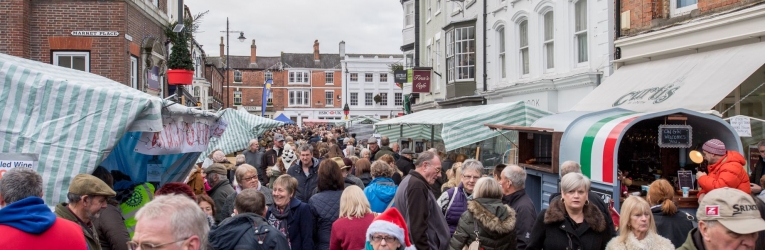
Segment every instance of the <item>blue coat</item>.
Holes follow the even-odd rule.
[[[364,190],[365,195],[370,203],[372,212],[381,213],[385,211],[388,206],[393,199],[395,195],[397,190],[397,186],[391,178],[385,177],[379,177],[372,180],[369,184]]]
[[[313,240],[314,218],[309,205],[293,197],[288,205],[289,209],[289,215],[286,219],[287,236],[292,250],[315,249]],[[269,208],[266,218],[269,224],[273,225],[276,220],[273,213],[277,208],[275,204]]]
[[[343,192],[342,190],[336,190],[332,191],[322,191],[312,196],[309,201],[309,205],[312,213],[315,219],[314,232],[315,243],[316,249],[325,250],[329,249],[332,225],[339,217],[340,203],[340,199]]]

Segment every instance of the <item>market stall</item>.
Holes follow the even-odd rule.
[[[282,113],[274,119],[274,120],[282,122],[285,124],[295,124],[295,122],[290,119]]]
[[[465,147],[470,147],[478,143],[501,135],[484,126],[484,124],[492,124],[528,126],[538,119],[551,113],[528,106],[523,102],[495,104],[448,109],[427,110],[380,122],[374,125],[377,133],[390,138],[392,142],[400,142],[403,148],[410,148],[418,153],[430,147],[435,147],[443,151],[450,151]],[[501,153],[507,149],[498,148],[494,151]]]
[[[142,92],[98,75],[7,55],[0,55],[0,112],[4,118],[0,123],[0,147],[4,153],[0,173],[17,166],[31,167],[40,173],[45,183],[44,200],[50,205],[66,200],[67,189],[72,178],[81,173],[91,173],[98,165],[106,163],[107,168],[124,170],[134,178],[146,180],[149,176],[166,181],[173,179],[175,175],[183,175],[198,154],[206,149],[209,137],[223,132],[223,128],[219,127],[219,118],[214,114],[182,106]],[[147,158],[160,160],[151,174],[146,168]],[[107,156],[120,158],[124,160],[105,161]]]
[[[242,151],[248,148],[250,140],[259,138],[268,130],[284,125],[284,122],[274,120],[250,114],[246,111],[242,110],[227,109],[217,112],[227,123],[226,132],[220,138],[212,139],[206,151],[198,157],[197,162],[202,162],[213,150],[220,149],[226,155],[236,152]]]
[[[374,136],[374,124],[381,122],[382,120],[373,117],[365,116],[357,116],[359,117],[354,117],[347,121],[343,121],[345,122],[346,129],[349,134],[356,134],[356,138],[367,139]]]
[[[541,118],[527,128],[510,128],[499,125],[486,125],[491,128],[521,131],[518,136],[526,141],[519,141],[519,164],[527,167],[529,175],[527,179],[527,192],[539,208],[546,208],[550,194],[557,192],[558,168],[562,162],[572,160],[581,164],[583,173],[592,180],[592,190],[600,195],[606,201],[613,199],[619,207],[620,190],[617,178],[617,170],[628,171],[635,182],[629,191],[640,191],[642,185],[646,185],[658,178],[665,178],[677,186],[680,182],[687,181],[678,178],[678,171],[693,171],[698,166],[688,159],[688,152],[712,138],[721,139],[726,145],[727,149],[742,152],[742,147],[737,134],[729,124],[718,117],[684,109],[676,109],[658,112],[640,113],[618,108],[614,108],[602,111],[590,112],[577,111],[558,114]]]

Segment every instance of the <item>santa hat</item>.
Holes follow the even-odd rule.
[[[388,209],[381,214],[377,216],[367,229],[367,237],[376,233],[382,233],[394,236],[407,249],[415,249],[410,242],[409,235],[405,220],[399,211],[394,207]]]

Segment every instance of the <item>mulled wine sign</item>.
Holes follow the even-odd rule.
[[[430,93],[431,85],[431,68],[426,70],[413,70],[412,85],[412,93]]]
[[[658,146],[662,148],[690,148],[692,141],[692,127],[689,125],[660,125],[658,131],[659,131],[658,142]]]

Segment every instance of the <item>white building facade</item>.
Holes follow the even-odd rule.
[[[488,0],[487,22],[487,91],[483,92],[488,104],[508,102],[524,101],[529,105],[552,112],[566,112],[583,98],[612,72],[613,36],[612,3],[608,1],[590,0],[532,0],[528,1],[512,0]]]
[[[395,64],[402,64],[403,57],[396,55],[358,55],[348,54],[341,60],[343,89],[344,96],[342,97],[349,105],[349,118],[360,116],[365,116],[374,117],[380,119],[387,119],[403,115],[403,102],[404,95],[401,87],[397,86],[394,81],[394,76],[390,69],[390,65]],[[375,100],[375,96],[379,96],[379,102]],[[342,112],[342,108],[337,110]]]
[[[212,85],[205,77],[205,58],[206,56],[204,51],[198,43],[194,40],[192,40],[192,59],[194,63],[194,73],[191,88],[188,90],[196,100],[195,100],[199,105],[194,105],[205,111],[214,100],[210,92]]]

